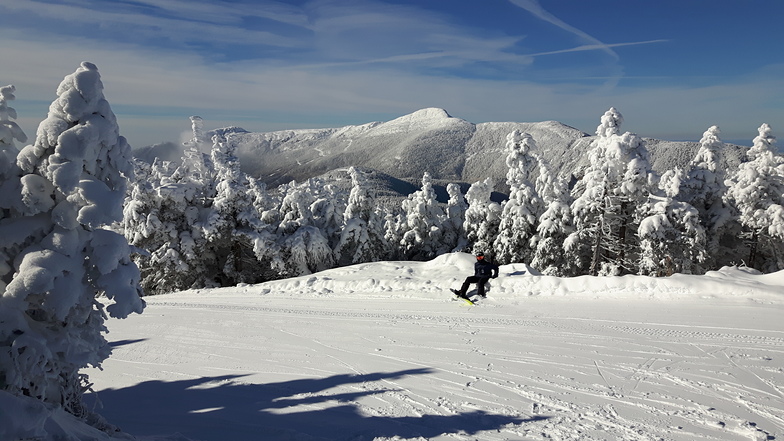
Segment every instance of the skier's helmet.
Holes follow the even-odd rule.
[[[483,252],[479,252],[475,254],[475,255],[478,260],[480,260],[484,259],[484,254]]]

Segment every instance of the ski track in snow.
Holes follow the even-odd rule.
[[[641,301],[620,307],[615,321],[579,307],[598,304],[593,300],[575,301],[567,312],[559,309],[559,299],[533,300],[512,305],[488,299],[473,307],[447,299],[419,298],[355,294],[352,298],[295,298],[271,295],[211,295],[189,292],[147,298],[149,309],[141,316],[109,323],[114,350],[103,371],[89,370],[104,409],[99,412],[133,435],[158,435],[181,423],[177,431],[192,440],[245,439],[272,440],[694,440],[768,440],[784,438],[784,330],[768,323],[767,328],[751,318],[728,322],[723,317],[732,317],[734,305],[684,304],[681,316],[656,311],[657,305]],[[780,306],[752,305],[748,311],[768,315],[782,312]],[[688,318],[698,310],[702,318],[697,325]]]

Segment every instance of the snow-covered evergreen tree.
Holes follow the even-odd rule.
[[[394,209],[387,210],[384,215],[384,242],[388,245],[385,254],[389,260],[398,260],[403,258],[404,250],[400,244],[406,225],[404,215],[399,206]]]
[[[203,118],[199,116],[192,116],[190,117],[192,133],[192,138],[184,142],[183,144],[186,148],[200,152],[208,152],[211,144],[210,143],[211,139],[209,138],[204,130],[204,125]]]
[[[542,199],[545,209],[552,201],[567,201],[569,196],[568,187],[568,183],[564,177],[554,172],[543,158],[538,157],[539,171],[535,184],[535,191]]]
[[[680,190],[677,199],[690,204],[699,211],[701,223],[709,234],[708,251],[709,265],[716,261],[715,257],[721,254],[719,250],[721,238],[727,231],[727,224],[731,216],[730,211],[724,205],[723,198],[726,191],[723,174],[719,168],[720,154],[724,147],[724,145],[719,136],[721,132],[717,126],[711,126],[703,135],[700,141],[700,147],[694,158],[690,163],[683,181],[680,185]]]
[[[402,203],[406,224],[404,233],[400,242],[408,259],[425,260],[431,259],[443,252],[449,251],[444,245],[442,223],[445,218],[445,213],[438,203],[430,174],[426,171],[423,176],[421,189],[408,196]]]
[[[16,109],[8,106],[8,101],[14,100],[14,85],[0,87],[0,222],[6,218],[19,217],[24,210],[21,197],[21,172],[16,162],[19,151],[16,147],[15,141],[26,142],[27,136],[12,119],[17,119]],[[4,249],[0,248],[0,289],[4,289],[13,272],[13,265],[14,253]]]
[[[716,222],[715,215],[717,210],[721,210],[723,192],[724,194],[723,181],[719,169],[719,155],[724,146],[719,137],[720,131],[717,126],[711,126],[703,135],[700,141],[700,147],[695,157],[691,162],[686,173],[686,179],[681,185],[679,199],[689,203],[699,211],[702,222],[710,230]]]
[[[16,163],[16,159],[19,152],[14,141],[27,142],[27,136],[13,119],[17,118],[16,110],[8,105],[8,101],[14,100],[14,85],[0,87],[0,221],[4,218],[18,216],[23,208],[21,201],[21,172]],[[0,253],[0,275],[4,275],[11,271],[12,267],[9,257]],[[0,283],[0,287],[5,286]]]
[[[18,141],[23,143],[27,141],[26,135],[14,120],[17,116],[16,110],[8,105],[8,101],[15,100],[15,87],[11,85],[0,87],[0,182],[4,182],[14,175],[18,175],[16,164],[16,159],[18,152],[14,141]]]
[[[286,187],[279,211],[280,215],[280,222],[277,229],[277,235],[280,246],[281,260],[285,265],[281,270],[281,276],[297,276],[332,268],[335,264],[333,252],[328,241],[319,228],[313,226],[313,217],[310,208],[314,201],[312,192],[304,189],[293,182]]]
[[[574,219],[575,232],[570,235],[565,244],[569,258],[574,260],[583,271],[593,275],[604,274],[619,274],[623,272],[634,272],[636,262],[635,211],[646,201],[656,178],[651,172],[644,141],[638,136],[628,132],[620,135],[620,127],[624,117],[614,108],[610,108],[602,117],[596,132],[598,136],[589,152],[589,165],[582,178],[573,189],[574,201],[571,208]]]
[[[449,198],[445,212],[446,218],[442,224],[443,232],[443,242],[447,250],[452,251],[461,251],[467,246],[467,242],[463,225],[465,220],[465,213],[468,207],[459,185],[454,183],[449,183],[446,188]]]
[[[473,252],[482,252],[487,253],[493,249],[493,244],[498,233],[502,208],[499,204],[491,200],[494,184],[493,179],[488,177],[483,181],[476,182],[470,186],[465,198],[469,206],[465,213],[464,228],[469,249]]]
[[[264,270],[254,251],[254,244],[266,226],[261,220],[261,214],[256,209],[248,178],[240,169],[240,162],[236,154],[236,146],[233,139],[216,135],[213,139],[211,158],[215,169],[216,193],[210,207],[205,209],[204,220],[201,224],[205,239],[209,242],[209,246],[217,261],[214,278],[223,286],[231,286],[241,283],[257,283],[263,281]]]
[[[549,203],[546,210],[539,218],[537,227],[536,244],[531,261],[531,265],[545,275],[560,276],[573,276],[578,275],[578,269],[572,260],[566,258],[564,243],[573,231],[570,207],[565,197],[561,200],[554,200]]]
[[[343,215],[344,223],[340,239],[335,249],[336,258],[339,265],[345,265],[357,263],[378,261],[385,258],[386,246],[384,235],[383,225],[375,208],[375,202],[363,173],[351,166],[348,171],[352,181],[352,186],[347,205]]]
[[[316,200],[312,203],[310,208],[313,215],[313,225],[320,229],[333,250],[339,243],[344,222],[344,213],[347,205],[345,192],[338,188],[338,186],[331,184],[325,184],[322,191],[317,195]]]
[[[543,274],[557,276],[573,276],[578,274],[578,270],[573,261],[565,258],[564,245],[567,238],[573,230],[567,179],[554,173],[545,161],[539,158],[539,174],[536,181],[536,192],[540,195],[545,206],[545,210],[538,219],[536,235],[534,238],[535,246],[531,264]]]
[[[219,269],[216,258],[204,234],[204,220],[215,197],[215,176],[212,160],[192,147],[184,152],[181,165],[177,167],[169,163],[156,160],[150,167],[137,160],[136,172],[143,176],[132,187],[125,205],[123,224],[123,233],[133,246],[146,251],[135,254],[134,259],[142,272],[142,285],[148,294],[156,294],[197,287],[215,286],[214,277]]]
[[[699,211],[687,202],[682,202],[666,196],[655,196],[651,195],[645,210],[646,217],[641,221],[638,230],[638,235],[640,239],[639,268],[639,275],[666,276],[675,273],[693,274],[696,268],[698,272],[701,264],[706,259],[706,237],[705,230],[700,221]]]
[[[105,308],[110,316],[123,318],[142,311],[138,269],[130,259],[130,248],[124,237],[104,227],[120,220],[127,181],[132,175],[130,147],[119,132],[115,116],[103,94],[103,86],[95,64],[84,62],[73,74],[66,76],[57,89],[57,99],[51,104],[47,118],[39,125],[35,143],[27,146],[18,154],[17,163],[23,174],[21,181],[21,199],[24,205],[24,216],[7,217],[0,222],[0,252],[12,258],[15,267],[3,276],[3,291],[0,297],[0,388],[12,394],[31,396],[79,416],[87,414],[81,400],[89,384],[81,369],[90,366],[99,366],[111,351],[104,336],[105,307],[94,299],[101,294],[114,302]]]
[[[566,180],[559,176],[554,176],[544,161],[540,161],[539,174],[536,187],[545,204],[545,210],[539,218],[534,239],[535,245],[531,265],[543,274],[551,276],[573,276],[578,275],[578,269],[572,260],[566,258],[564,244],[569,236],[574,230],[572,223],[572,213],[569,204],[569,193]]]
[[[782,209],[784,205],[784,158],[776,154],[775,138],[769,125],[762,124],[747,155],[749,160],[740,164],[738,169],[726,183],[728,187],[726,199],[739,213],[739,219],[749,244],[749,255],[747,265],[766,271],[784,269],[784,247],[782,247]]]
[[[535,244],[533,240],[536,230],[537,217],[544,211],[544,203],[537,193],[530,179],[539,161],[532,153],[532,149],[536,148],[535,141],[530,134],[515,130],[507,135],[506,149],[508,152],[506,162],[508,168],[507,177],[507,184],[510,189],[509,198],[502,206],[498,234],[493,243],[496,258],[499,263],[506,264],[516,262],[530,262]]]

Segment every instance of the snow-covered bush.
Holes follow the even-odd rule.
[[[130,248],[125,238],[105,228],[121,219],[127,180],[133,176],[129,146],[119,132],[115,117],[104,95],[99,73],[93,64],[85,62],[72,74],[65,77],[57,90],[57,99],[51,104],[47,118],[39,125],[35,143],[22,149],[16,160],[22,174],[20,191],[23,212],[0,220],[0,253],[13,261],[13,268],[5,270],[0,308],[0,389],[12,394],[30,396],[79,416],[86,414],[81,398],[89,383],[79,369],[89,366],[99,366],[111,351],[103,335],[106,312],[113,317],[123,318],[142,311],[139,270],[130,258]],[[112,301],[106,309],[95,298],[100,295]]]

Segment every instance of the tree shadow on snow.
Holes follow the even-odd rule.
[[[479,410],[449,415],[400,416],[363,414],[357,400],[364,397],[378,396],[379,402],[374,408],[382,412],[396,412],[384,403],[384,395],[398,390],[379,388],[379,382],[414,375],[425,375],[435,371],[429,369],[414,369],[395,372],[360,375],[337,375],[319,379],[305,379],[266,384],[243,383],[239,374],[170,382],[148,381],[124,389],[109,389],[86,396],[87,405],[96,405],[95,410],[124,431],[136,436],[169,435],[175,431],[193,440],[321,440],[371,440],[376,437],[432,438],[444,434],[473,434],[487,430],[498,430],[507,425],[541,420],[545,417],[524,418],[492,414]],[[331,393],[329,389],[353,384],[351,392]],[[408,415],[412,410],[403,410]]]
[[[111,342],[109,342],[109,346],[112,348],[136,343],[141,342],[146,340],[148,340],[143,338],[141,339],[130,339],[122,340]]]

